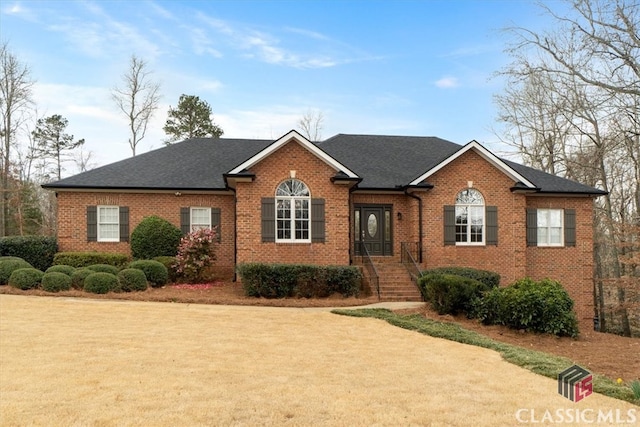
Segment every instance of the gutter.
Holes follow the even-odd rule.
[[[423,262],[423,201],[421,197],[414,195],[416,194],[409,193],[409,188],[420,188],[429,190],[433,188],[433,185],[429,184],[428,185],[410,186],[406,186],[404,189],[404,194],[414,199],[418,200],[419,218],[419,246],[418,261],[421,265]]]

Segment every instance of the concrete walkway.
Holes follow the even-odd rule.
[[[426,303],[422,302],[402,301],[385,301],[367,305],[346,307],[307,307],[301,308],[305,311],[331,311],[335,309],[356,309],[383,308],[391,310],[408,309],[421,307]]]

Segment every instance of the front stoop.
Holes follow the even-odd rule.
[[[399,263],[383,263],[375,262],[375,266],[379,276],[380,296],[380,301],[423,301],[422,296],[418,288],[412,281],[410,275],[404,266]]]

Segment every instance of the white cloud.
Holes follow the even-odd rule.
[[[449,76],[446,76],[436,81],[435,84],[437,87],[446,89],[453,88],[460,86],[460,84],[457,78]]]
[[[16,16],[28,21],[34,22],[38,22],[38,17],[35,12],[31,9],[25,7],[20,3],[16,2],[10,5],[5,5],[1,10],[3,14]]]

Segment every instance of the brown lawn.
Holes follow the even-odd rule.
[[[599,412],[617,411],[626,419],[638,409],[630,404],[595,394],[575,404],[557,394],[557,382],[534,374],[503,361],[495,352],[409,332],[375,319],[345,317],[314,309],[211,305],[42,297],[0,294],[0,425],[172,425],[436,425],[518,425],[516,414],[530,423],[548,414],[576,414],[578,408],[588,422]]]

